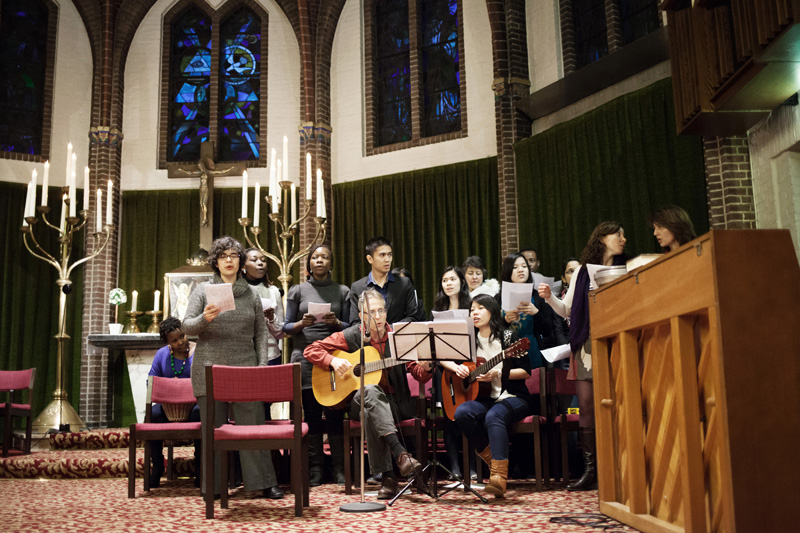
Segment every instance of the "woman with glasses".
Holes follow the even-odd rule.
[[[200,406],[201,422],[205,424],[212,423],[218,428],[227,422],[227,405],[219,401],[215,406],[215,421],[205,420],[205,411],[207,396],[204,369],[206,365],[217,364],[232,366],[259,366],[268,364],[267,333],[261,299],[249,284],[241,276],[241,266],[245,258],[244,251],[240,243],[231,237],[225,236],[214,241],[209,252],[209,263],[214,272],[213,282],[200,284],[190,295],[182,328],[185,333],[198,336],[194,358],[199,370],[191,374],[193,390]],[[270,453],[264,450],[257,451],[243,450],[240,454],[244,486],[247,497],[267,497],[273,499],[283,498],[284,494],[278,485]],[[265,423],[263,402],[233,403],[233,412],[237,425],[261,425]],[[234,299],[235,309],[221,313],[218,306],[207,301],[205,288],[208,284],[231,284]],[[215,496],[221,492],[220,462],[215,460],[214,484],[213,488]],[[211,476],[203,475],[204,492],[210,490],[208,480]]]

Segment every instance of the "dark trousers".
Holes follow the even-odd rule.
[[[482,451],[488,444],[491,448],[493,460],[507,460],[509,456],[509,439],[508,428],[515,423],[531,413],[531,408],[527,401],[515,397],[511,397],[498,402],[488,401],[468,401],[458,407],[455,414],[456,421],[464,434],[471,440],[477,451]]]

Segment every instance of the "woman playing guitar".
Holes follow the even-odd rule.
[[[464,402],[456,409],[455,419],[462,431],[470,439],[479,455],[490,467],[490,480],[484,490],[500,498],[505,494],[508,474],[509,440],[508,427],[531,413],[530,395],[524,382],[530,375],[530,359],[526,357],[507,358],[478,378],[478,382],[490,383],[491,391],[488,398]],[[499,304],[492,296],[478,295],[472,300],[471,315],[476,328],[477,355],[488,360],[517,341],[517,334],[506,327]],[[460,378],[466,378],[469,374],[468,366],[442,361],[442,365]]]

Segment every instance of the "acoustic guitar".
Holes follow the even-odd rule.
[[[462,363],[471,369],[470,374],[465,378],[460,378],[452,371],[443,368],[441,387],[442,395],[442,404],[445,414],[450,420],[454,420],[455,412],[459,405],[465,402],[481,398],[489,397],[491,390],[491,382],[478,382],[477,378],[491,369],[505,359],[526,355],[530,345],[530,339],[524,337],[487,361],[478,356],[479,365],[473,362]]]
[[[344,407],[345,403],[360,387],[360,378],[362,370],[360,363],[360,350],[350,353],[338,350],[333,352],[332,356],[348,360],[352,366],[345,375],[340,377],[332,369],[326,370],[315,365],[312,370],[312,389],[315,397],[320,404],[327,407]],[[382,359],[379,352],[371,345],[364,348],[365,353],[364,378],[365,385],[378,385],[381,381],[383,371],[381,370],[406,363],[392,358]]]

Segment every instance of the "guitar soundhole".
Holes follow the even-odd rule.
[[[353,375],[358,378],[360,378],[361,374],[361,365],[355,365],[353,368]]]

